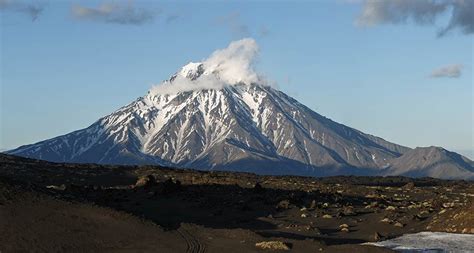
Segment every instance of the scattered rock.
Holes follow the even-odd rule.
[[[406,190],[410,190],[414,189],[415,185],[413,182],[410,182],[408,183],[403,186],[402,185],[402,189]]]
[[[387,206],[385,210],[390,211],[395,211],[396,209],[396,207],[392,206],[388,206],[388,208]]]
[[[61,184],[60,186],[54,185],[49,185],[45,187],[48,189],[50,189],[62,191],[66,190],[66,188],[65,184]]]
[[[304,213],[302,214],[301,215],[302,218],[306,218],[307,216],[308,215]]]
[[[304,227],[306,230],[314,232],[314,233],[319,235],[320,233],[321,235],[321,231],[316,227],[312,225],[308,225]]]
[[[388,218],[385,218],[383,219],[379,222],[388,223],[392,223],[393,221]]]
[[[372,204],[370,204],[365,207],[366,209],[370,208],[374,208],[379,206],[379,203],[376,201],[372,202],[370,203]]]
[[[354,208],[351,206],[347,206],[343,208],[342,214],[345,216],[352,216],[357,214],[354,212]]]
[[[313,199],[310,205],[309,209],[315,209],[316,207],[316,201],[314,200]]]
[[[444,203],[441,205],[445,208],[450,208],[454,207],[455,204],[452,202],[448,203],[450,202],[446,203]]]
[[[338,227],[342,229],[343,228],[349,228],[349,225],[347,224],[342,224]]]
[[[327,219],[329,219],[333,217],[329,214],[326,214],[322,216],[322,218]]]
[[[412,204],[407,207],[408,209],[412,209],[421,208],[421,205]]]
[[[378,241],[382,239],[381,238],[382,236],[377,232],[375,232],[373,237],[374,241]]]
[[[156,185],[156,180],[154,176],[152,175],[148,175],[146,176],[140,177],[135,184],[136,189],[137,188],[141,187],[148,188],[152,186]]]
[[[404,227],[404,224],[400,223],[401,222],[396,222],[394,225],[394,226],[399,227]]]
[[[289,209],[290,205],[290,201],[288,200],[283,200],[279,202],[276,207],[278,209]]]
[[[279,241],[262,241],[264,242],[259,242],[255,244],[256,247],[260,249],[267,250],[290,250],[290,248],[286,243]]]
[[[345,227],[343,227],[343,229],[342,227],[340,231],[343,232],[349,232],[349,229]]]

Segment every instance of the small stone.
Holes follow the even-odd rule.
[[[402,185],[402,189],[406,190],[410,190],[414,189],[415,185],[413,182],[410,182],[408,183],[403,186]]]
[[[349,232],[349,229],[344,227],[342,229],[341,227],[341,232]]]
[[[385,218],[380,221],[380,222],[387,223],[392,223],[392,219],[391,221],[389,218]]]
[[[342,229],[343,228],[349,228],[349,225],[347,224],[342,224],[338,227]]]
[[[333,217],[329,214],[326,214],[322,216],[322,218],[327,219],[329,219]]]
[[[396,222],[394,225],[394,226],[399,227],[404,227],[404,224],[400,223],[401,222]]]
[[[347,206],[343,208],[342,214],[345,216],[351,216],[357,214],[354,212],[354,208],[351,206]]]
[[[156,184],[156,180],[154,176],[152,175],[148,175],[146,176],[141,177],[136,181],[135,186],[135,188],[142,187],[148,188]]]
[[[302,214],[301,215],[302,218],[306,218],[307,216],[308,215],[304,213]]]
[[[312,201],[309,208],[311,209],[315,209],[316,207],[316,202],[317,201],[313,200]]]
[[[444,203],[441,205],[445,208],[450,208],[454,207],[454,203],[450,202],[452,203]]]
[[[55,185],[50,185],[46,186],[47,189],[51,189],[55,190],[62,191],[66,190],[66,186],[67,185],[63,184],[59,186]]]
[[[278,209],[289,209],[290,203],[290,201],[288,200],[283,200],[279,202],[276,207]]]
[[[311,231],[314,233],[319,235],[320,234],[321,234],[320,230],[316,227],[312,225],[308,225],[304,227],[306,230]]]
[[[381,235],[377,232],[375,232],[374,235],[373,239],[375,240],[373,241],[379,241],[381,239]]]
[[[385,210],[390,211],[395,211],[396,209],[396,207],[392,206],[388,206],[388,208],[387,206]]]

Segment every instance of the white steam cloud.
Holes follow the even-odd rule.
[[[451,65],[445,66],[435,69],[431,74],[430,77],[435,78],[441,78],[445,77],[452,78],[458,78],[461,76],[462,72],[463,65],[459,64],[455,64]]]
[[[152,88],[151,93],[156,94],[175,94],[181,92],[206,89],[219,89],[229,85],[242,84],[248,84],[257,83],[267,85],[269,84],[255,71],[254,65],[259,49],[255,40],[251,38],[247,38],[231,42],[227,48],[214,51],[210,57],[201,62],[195,63],[190,63],[182,68],[172,79]]]
[[[247,84],[259,81],[259,78],[257,74],[254,70],[254,62],[259,50],[256,40],[249,38],[244,39],[232,42],[227,48],[215,51],[208,59],[204,61],[204,67],[207,71],[218,73],[222,80],[223,81],[230,84],[235,84],[240,82],[247,83]]]

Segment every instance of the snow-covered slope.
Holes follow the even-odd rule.
[[[231,168],[252,171],[259,169],[265,164],[273,166],[282,162],[288,163],[285,173],[289,173],[292,166],[296,165],[302,168],[325,167],[337,168],[360,167],[376,169],[384,166],[389,159],[399,156],[403,147],[395,146],[382,140],[336,123],[315,113],[283,93],[270,87],[253,84],[240,84],[221,88],[182,92],[178,94],[166,95],[155,94],[151,92],[113,113],[101,119],[88,128],[35,144],[21,147],[8,153],[52,161],[130,164],[160,164],[204,169],[221,168]],[[278,173],[279,168],[272,168],[272,173]],[[298,174],[298,168],[292,168]]]
[[[282,92],[271,86],[252,69],[252,60],[257,51],[256,43],[251,38],[231,43],[228,48],[217,51],[203,62],[189,63],[160,85],[151,89],[146,95],[95,122],[90,127],[32,145],[23,146],[7,153],[51,161],[66,162],[121,164],[155,164],[203,169],[235,170],[274,174],[319,175],[352,174],[372,175],[381,173],[390,167],[392,159],[397,158],[410,149],[361,132],[333,121],[318,114]]]

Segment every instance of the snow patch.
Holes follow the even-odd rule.
[[[435,253],[448,252],[471,252],[474,248],[474,235],[470,234],[459,234],[439,232],[422,232],[414,234],[407,234],[400,237],[384,241],[373,243],[366,243],[364,244],[388,248],[401,252],[411,253],[412,252],[431,252]]]

